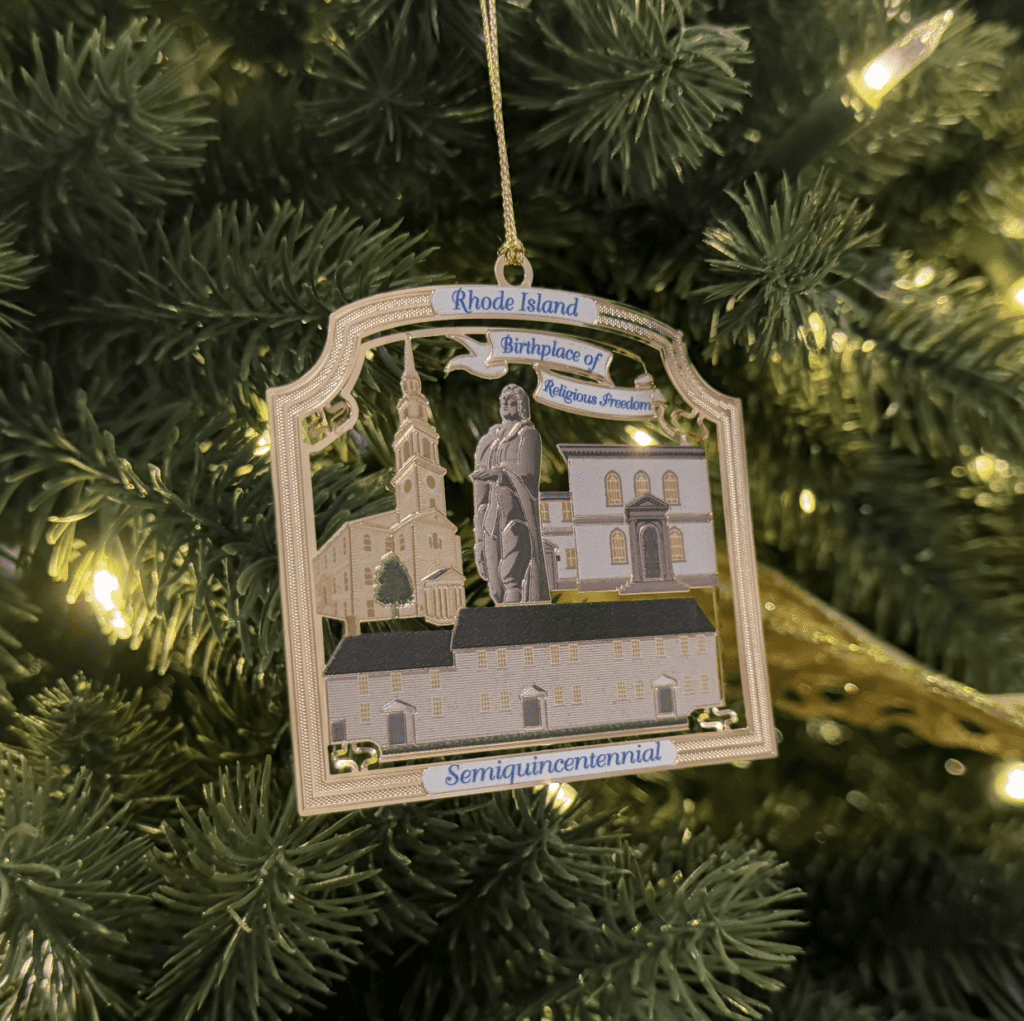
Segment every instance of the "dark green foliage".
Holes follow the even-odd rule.
[[[806,969],[802,969],[789,977],[787,988],[769,999],[772,1021],[885,1021],[889,1014],[870,1004],[856,1002],[849,992],[839,988],[837,983],[817,983]]]
[[[118,679],[104,685],[79,674],[69,683],[63,680],[30,699],[31,714],[17,714],[12,727],[12,740],[23,749],[28,765],[40,772],[49,764],[59,778],[85,769],[97,781],[107,784],[118,799],[144,801],[156,791],[164,800],[170,800],[175,788],[175,775],[180,776],[185,760],[182,747],[173,739],[181,724],[175,726],[150,702],[144,702],[141,688],[128,699]]]
[[[205,789],[205,807],[163,828],[168,847],[154,858],[163,880],[154,898],[166,907],[160,917],[168,954],[161,975],[147,996],[147,1018],[281,1018],[322,998],[329,991],[328,980],[344,974],[360,944],[362,928],[373,922],[372,896],[358,886],[369,874],[358,870],[366,851],[360,833],[345,817],[298,819],[293,791],[282,788],[269,759],[262,766],[223,772],[218,783]]]
[[[1024,986],[1024,909],[1019,882],[1007,876],[1006,871],[971,856],[947,856],[932,847],[895,848],[884,846],[854,858],[844,857],[811,868],[809,882],[815,950],[809,960],[810,967],[847,973],[851,986],[892,1013],[902,1009],[933,1017],[953,1010],[961,1017],[1016,1021],[1021,1015],[1021,991]]]
[[[707,260],[722,282],[706,287],[701,293],[715,305],[718,343],[731,342],[745,346],[758,359],[823,348],[836,324],[836,284],[855,276],[865,266],[865,251],[879,242],[879,229],[868,229],[869,213],[847,200],[822,175],[812,187],[801,193],[785,178],[771,201],[764,180],[760,177],[744,186],[743,197],[733,196],[746,224],[741,227],[729,219],[705,231],[704,241],[724,257]],[[821,320],[816,330],[811,325],[812,314]]]
[[[680,0],[612,0],[597,8],[583,0],[570,0],[560,9],[547,5],[537,20],[546,48],[534,60],[527,60],[529,91],[514,94],[520,108],[549,114],[532,136],[532,147],[551,151],[565,179],[580,172],[588,187],[598,183],[603,191],[633,196],[650,194],[698,166],[707,152],[722,153],[712,130],[719,121],[741,109],[748,85],[736,75],[739,67],[751,60],[746,39],[735,29],[707,23],[687,24],[687,5]]]
[[[399,163],[419,174],[458,180],[458,158],[469,144],[482,145],[481,131],[475,125],[490,114],[485,81],[476,62],[443,54],[430,35],[416,31],[408,6],[393,16],[384,16],[355,43],[340,38],[315,50],[314,76],[324,81],[303,109],[303,115],[313,131],[327,139],[336,153],[368,158],[388,174]]]
[[[406,567],[396,555],[392,554],[383,559],[376,575],[376,600],[383,605],[392,605],[393,616],[398,616],[398,608],[412,601],[415,593]]]
[[[190,172],[201,165],[203,150],[211,137],[197,78],[202,74],[202,56],[172,61],[163,51],[172,46],[173,30],[138,21],[112,41],[99,29],[80,42],[71,31],[57,40],[55,76],[61,85],[55,89],[45,64],[40,42],[35,41],[35,65],[30,74],[0,73],[0,200],[7,210],[25,204],[32,244],[48,251],[56,237],[98,239],[111,229],[116,236],[146,233],[139,216],[144,208],[157,206],[187,191]]]
[[[147,844],[125,821],[123,809],[115,812],[110,795],[94,789],[87,770],[79,771],[65,787],[56,772],[36,772],[21,759],[8,755],[0,761],[0,776],[5,794],[0,821],[3,857],[0,863],[0,1013],[6,1017],[50,1021],[97,1021],[101,1018],[137,1018],[136,996],[150,945],[145,941],[143,925],[153,879],[141,861]]]
[[[160,228],[146,250],[138,252],[130,267],[111,265],[125,275],[115,294],[98,296],[86,311],[108,342],[122,340],[129,344],[139,362],[200,356],[238,366],[233,375],[262,397],[266,387],[284,382],[308,368],[322,347],[327,317],[335,308],[369,294],[409,285],[423,258],[414,239],[392,227],[361,226],[353,215],[334,209],[317,219],[308,218],[302,209],[284,203],[265,224],[254,208],[218,207],[195,230],[188,218],[171,233]],[[145,344],[136,349],[138,337],[145,336]]]
[[[37,658],[25,648],[15,632],[26,624],[37,623],[41,609],[33,603],[17,580],[6,575],[9,562],[0,547],[0,681],[5,685],[0,691],[0,701],[9,705],[6,693],[6,683],[18,679],[28,678],[39,672],[40,664]]]
[[[18,353],[21,349],[16,335],[19,317],[26,311],[4,296],[13,291],[26,289],[39,270],[33,266],[33,256],[19,252],[15,246],[19,230],[16,225],[0,221],[0,352]]]

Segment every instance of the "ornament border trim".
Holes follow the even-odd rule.
[[[330,316],[325,346],[314,366],[296,382],[267,390],[271,467],[279,548],[282,611],[298,810],[302,816],[447,796],[427,793],[422,776],[433,763],[390,766],[359,772],[331,774],[328,761],[329,725],[322,671],[325,650],[319,616],[315,611],[311,556],[317,552],[311,477],[308,468],[309,446],[303,439],[303,421],[344,396],[350,412],[337,435],[345,434],[359,419],[354,389],[368,351],[403,338],[406,326],[411,336],[440,336],[453,317],[434,312],[431,302],[436,286],[400,290],[364,298],[338,309]],[[597,305],[597,319],[589,327],[639,339],[659,354],[674,388],[696,415],[716,424],[721,469],[723,506],[746,725],[731,730],[658,734],[659,739],[672,740],[679,756],[673,768],[776,756],[777,748],[766,657],[751,514],[741,401],[716,391],[697,373],[687,356],[682,333],[625,304],[580,294]],[[490,312],[459,318],[460,325],[518,320],[556,325],[558,321],[542,314]],[[448,749],[450,756],[480,755],[480,746]],[[589,742],[605,735],[587,732],[575,739]],[[635,768],[623,768],[606,775],[635,773]],[[501,751],[501,744],[487,747],[489,754]]]

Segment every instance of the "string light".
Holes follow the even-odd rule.
[[[576,793],[575,788],[568,784],[556,783],[552,783],[548,785],[549,797],[553,802],[555,807],[563,811],[569,808],[574,802],[576,798]]]
[[[93,574],[91,589],[93,605],[99,607],[103,612],[99,615],[102,622],[120,637],[127,637],[131,631],[119,605],[121,601],[118,595],[121,591],[121,586],[116,576],[106,569],[100,569]]]
[[[843,140],[857,127],[867,122],[892,90],[934,53],[955,15],[951,8],[919,24],[861,68],[853,70],[816,98],[801,118],[765,156],[765,167],[777,173],[794,173]]]
[[[644,430],[630,426],[626,428],[635,443],[641,446],[650,446],[655,445],[656,441],[649,433]]]
[[[806,514],[810,515],[816,510],[816,497],[813,491],[804,488],[800,493],[798,502],[801,510]]]
[[[849,73],[846,79],[857,96],[873,110],[877,110],[885,96],[934,53],[954,17],[954,11],[950,9],[927,20],[918,25],[864,67]]]
[[[992,789],[995,796],[999,801],[1007,804],[1024,805],[1024,762],[1015,761],[1005,763],[994,772],[992,782]]]

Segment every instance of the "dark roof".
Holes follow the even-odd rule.
[[[448,630],[393,632],[358,634],[343,638],[331,658],[325,671],[325,675],[339,675],[385,671],[453,666],[454,661],[451,649],[452,632]]]
[[[714,632],[714,628],[695,599],[679,599],[540,605],[515,605],[491,607],[469,607],[462,609],[452,635],[452,649],[524,645]]]
[[[673,457],[706,458],[705,448],[693,445],[656,445],[644,447],[635,445],[586,444],[558,444],[557,448],[566,460],[570,457],[615,457],[646,458]]]

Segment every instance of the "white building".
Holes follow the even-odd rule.
[[[694,710],[723,704],[715,629],[694,598],[585,604],[519,605],[463,609],[453,630],[354,634],[341,640],[325,671],[331,742],[373,742],[384,750],[448,746],[617,729],[632,730],[668,724],[680,727]]]
[[[358,635],[360,622],[393,616],[393,608],[376,602],[376,574],[383,556],[392,552],[403,562],[414,588],[414,600],[398,608],[400,617],[424,617],[433,624],[452,624],[465,602],[465,581],[462,571],[461,543],[455,526],[447,518],[443,481],[446,471],[439,464],[437,431],[429,424],[429,402],[423,397],[421,382],[414,365],[411,341],[406,339],[404,371],[401,380],[402,395],[397,406],[399,423],[393,442],[396,468],[392,484],[396,494],[396,510],[344,523],[320,548],[313,559],[317,614],[345,621],[345,634]]]
[[[541,492],[540,497],[541,530],[551,590],[616,590],[622,593],[666,593],[718,585],[709,479],[705,451],[698,446],[668,446],[638,447],[629,445],[563,444],[557,446],[568,464],[570,492]]]

